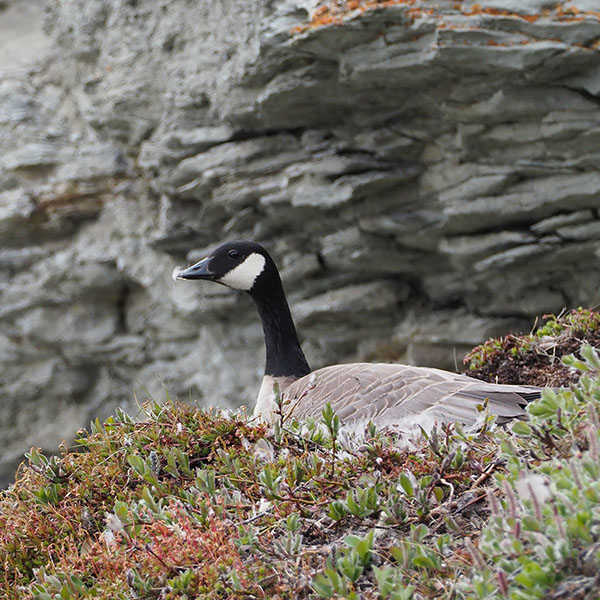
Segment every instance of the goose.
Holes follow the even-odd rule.
[[[541,395],[541,388],[488,383],[463,375],[434,368],[382,363],[354,363],[333,365],[311,371],[300,344],[278,269],[270,255],[260,244],[250,241],[230,241],[219,246],[205,258],[185,269],[175,267],[173,280],[203,280],[212,281],[249,294],[255,304],[262,322],[266,352],[265,371],[253,414],[260,420],[273,422],[277,408],[276,395],[280,393],[286,416],[291,415],[300,420],[310,417],[319,417],[325,405],[329,402],[345,428],[362,432],[369,422],[381,428],[392,428],[401,433],[413,433],[421,428],[431,430],[436,423],[461,422],[466,425],[476,424],[481,415],[481,404],[487,402],[488,411],[497,416],[496,421],[502,423],[525,416],[524,405]]]

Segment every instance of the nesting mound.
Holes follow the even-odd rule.
[[[582,344],[587,343],[597,348],[600,347],[600,313],[587,309],[580,308],[557,315],[544,315],[545,323],[531,334],[525,335],[509,335],[489,340],[473,349],[462,361],[467,366],[463,372],[468,375],[485,381],[498,383],[556,387],[566,386],[579,380],[580,372],[563,364],[560,358],[570,354],[578,355]]]

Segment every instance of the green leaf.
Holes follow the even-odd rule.
[[[359,504],[355,500],[351,491],[349,491],[346,498],[346,505],[350,513],[355,516],[361,516],[361,509]]]
[[[532,432],[529,424],[523,421],[516,421],[511,429],[514,434],[522,436],[530,436]]]
[[[229,576],[231,583],[232,589],[237,592],[240,592],[244,590],[244,587],[238,575],[235,570],[232,570],[229,575]]]
[[[328,514],[333,520],[338,521],[345,517],[349,513],[344,503],[339,501],[334,501],[330,504]]]
[[[582,356],[590,367],[596,371],[600,371],[600,357],[597,352],[592,346],[588,344],[584,344],[581,348],[580,352]]]
[[[144,476],[147,470],[146,465],[144,459],[137,455],[133,454],[129,454],[127,457],[127,461],[132,468],[140,475]]]
[[[113,512],[119,519],[123,524],[127,523],[129,516],[129,509],[128,505],[124,502],[117,499],[114,504]]]
[[[401,473],[399,477],[399,481],[400,485],[406,494],[411,497],[414,495],[414,489],[411,480],[406,473]]]
[[[60,599],[63,600],[71,600],[72,596],[66,585],[63,585],[60,591]]]
[[[563,356],[561,360],[565,366],[575,368],[583,372],[588,372],[591,370],[589,365],[584,361],[579,360],[573,355],[569,355],[567,356]]]
[[[431,570],[438,570],[438,565],[434,562],[430,556],[424,555],[414,557],[412,562],[414,566]]]
[[[158,513],[160,509],[153,497],[149,489],[145,486],[142,490],[141,496],[145,503],[148,508],[154,513]]]

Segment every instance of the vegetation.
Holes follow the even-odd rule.
[[[579,376],[576,370],[571,369],[562,362],[561,358],[571,353],[578,352],[583,343],[587,343],[595,347],[600,347],[600,313],[587,309],[580,308],[572,311],[566,311],[558,315],[545,315],[543,324],[528,335],[509,335],[489,340],[473,349],[464,359],[467,374],[484,380],[518,384],[557,387],[576,382]]]
[[[207,411],[168,400],[163,405],[148,399],[139,421],[120,411],[105,423],[93,422],[89,433],[81,432],[78,451],[63,449],[62,456],[49,458],[32,449],[13,486],[0,494],[0,597],[47,600],[95,598],[126,599],[258,598],[513,599],[599,598],[600,592],[600,356],[590,345],[584,345],[579,356],[563,357],[565,368],[583,374],[568,390],[546,391],[541,399],[528,405],[529,419],[500,429],[482,407],[480,423],[470,431],[452,423],[406,446],[395,435],[370,427],[364,440],[350,439],[340,427],[340,420],[327,406],[320,420],[296,424],[279,416],[273,428],[256,424],[243,414]]]

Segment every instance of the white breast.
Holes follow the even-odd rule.
[[[273,418],[273,414],[275,409],[275,396],[274,385],[277,380],[273,377],[266,374],[263,378],[254,410],[253,415],[265,422],[271,422]]]
[[[283,394],[286,389],[296,380],[292,377],[277,377],[266,375],[263,378],[253,413],[253,416],[258,418],[262,421],[268,423],[272,423],[277,409],[276,400],[276,395],[275,386],[278,385],[278,394]]]

